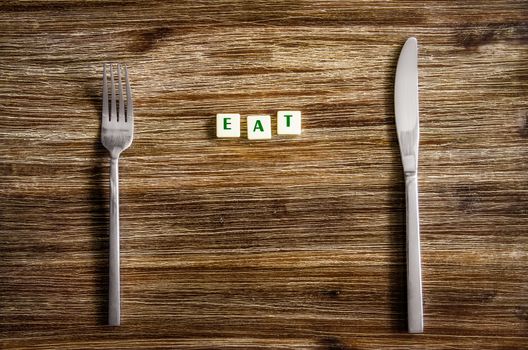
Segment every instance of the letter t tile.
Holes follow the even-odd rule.
[[[301,111],[277,111],[277,134],[282,135],[301,135]]]

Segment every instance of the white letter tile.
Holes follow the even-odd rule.
[[[267,139],[271,139],[271,119],[269,115],[253,115],[247,117],[247,127],[248,139],[253,140]]]
[[[218,138],[235,138],[240,137],[240,114],[216,114],[216,129]]]
[[[301,111],[277,111],[277,134],[282,135],[301,135]]]

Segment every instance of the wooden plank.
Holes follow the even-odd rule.
[[[528,101],[528,5],[519,1],[280,1],[248,3],[244,1],[128,2],[74,1],[6,1],[0,4],[0,201],[0,344],[3,349],[110,349],[121,348],[148,349],[380,349],[458,349],[527,348],[528,308],[528,211]],[[420,188],[426,335],[406,335],[403,177],[395,131],[392,98],[396,60],[404,40],[412,34],[419,40],[421,135],[419,184]],[[133,86],[136,115],[136,139],[121,161],[122,328],[105,327],[107,298],[108,158],[99,140],[102,63],[127,62]],[[274,135],[270,141],[248,141],[245,137],[245,116],[286,109],[303,111],[303,135],[294,138]],[[242,114],[242,139],[216,140],[214,115],[225,111]]]

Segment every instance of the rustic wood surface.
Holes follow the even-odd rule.
[[[524,1],[254,1],[102,2],[74,1],[3,1],[0,5],[0,343],[1,349],[382,349],[528,349],[528,3]],[[392,100],[395,67],[400,48],[410,34],[419,39],[421,123],[420,185],[425,323],[425,335],[406,335],[404,216],[404,186],[395,129]],[[122,327],[106,327],[109,161],[99,141],[102,62],[121,62],[129,65],[136,107],[135,141],[121,161]],[[270,141],[216,140],[213,115],[222,112],[275,114],[278,109],[297,109],[303,112],[303,135],[292,138],[276,136]]]

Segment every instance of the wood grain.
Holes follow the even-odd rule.
[[[390,349],[528,349],[528,125],[528,3],[523,1],[193,1],[166,2],[66,1],[3,1],[0,5],[0,280],[0,343],[2,349]],[[395,131],[392,98],[396,58],[405,39],[412,34],[419,40],[421,122],[420,173],[425,335],[406,335],[403,177]],[[121,160],[122,327],[105,327],[107,298],[108,158],[99,141],[102,62],[121,62],[129,65],[136,106],[136,140]],[[223,112],[275,114],[278,109],[297,109],[303,112],[303,135],[293,138],[274,136],[271,141],[219,140],[214,137],[214,114]]]

